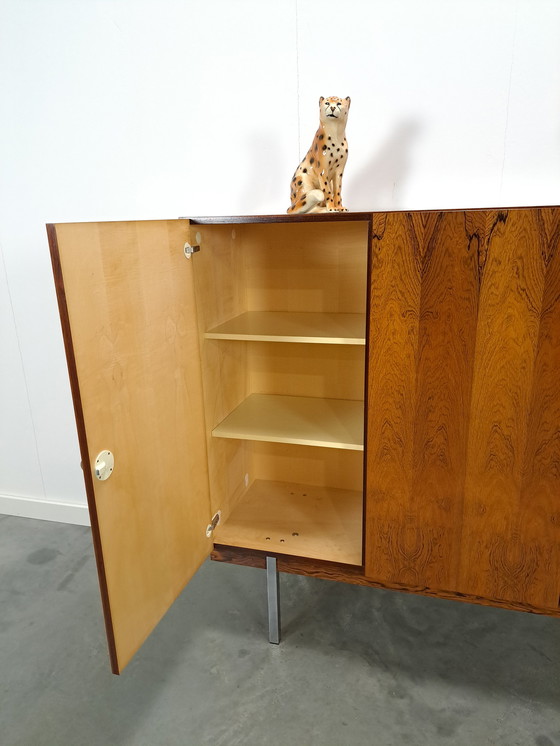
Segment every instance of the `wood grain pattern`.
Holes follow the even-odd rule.
[[[479,318],[471,408],[460,582],[465,591],[503,600],[515,600],[548,607],[558,604],[560,588],[560,527],[558,520],[560,481],[557,466],[560,461],[560,388],[558,334],[560,303],[558,279],[559,211],[511,211],[504,213],[489,213],[479,308]],[[538,453],[546,453],[539,466]]]
[[[367,462],[366,565],[369,576],[418,584],[427,567],[439,568],[437,549],[442,531],[416,519],[411,486],[413,469],[415,412],[417,397],[416,382],[417,358],[419,349],[422,264],[425,247],[410,216],[390,215],[375,215],[373,226],[370,299],[370,329],[368,385],[368,441]]]
[[[418,594],[426,596],[470,603],[538,614],[560,617],[560,608],[545,609],[531,606],[530,604],[492,600],[486,598],[457,592],[437,591],[421,586],[415,586],[403,584],[377,581],[367,577],[362,566],[354,566],[333,562],[243,548],[215,544],[211,556],[211,560],[259,568],[265,568],[266,556],[274,556],[278,559],[278,571],[283,572],[360,585],[375,588]]]
[[[211,545],[204,532],[210,519],[210,510],[198,338],[191,264],[183,257],[182,246],[188,238],[188,224],[183,221],[149,221],[142,223],[63,224],[55,226],[60,276],[59,295],[67,337],[68,361],[77,383],[73,388],[77,412],[83,412],[82,456],[105,606],[114,673],[121,671],[211,550]],[[106,482],[92,479],[92,459],[104,448],[115,454],[115,471]]]
[[[559,210],[551,209],[394,214],[374,216],[372,247],[366,530],[366,575],[379,582],[400,583],[545,608],[558,607],[560,547],[558,517],[558,449],[559,415],[558,336],[559,314],[558,272]]]
[[[545,537],[548,545],[544,572],[541,576],[543,594],[548,603],[559,603],[560,553],[560,384],[560,215],[558,211],[540,211],[537,215],[540,248],[545,274],[531,398],[521,483],[520,524],[525,541],[535,544]]]

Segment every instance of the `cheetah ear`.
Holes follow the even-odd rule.
[[[325,99],[323,99],[325,98],[321,96],[319,100],[319,104],[321,105]]]
[[[350,97],[346,97],[345,101],[346,100],[348,104],[348,107],[350,107],[351,99]]]

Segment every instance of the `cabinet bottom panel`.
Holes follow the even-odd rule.
[[[213,540],[219,544],[254,549],[274,553],[280,552],[310,558],[352,565],[362,565],[362,529],[363,501],[361,492],[277,481],[255,480],[247,492],[233,510],[225,522],[216,528]]]

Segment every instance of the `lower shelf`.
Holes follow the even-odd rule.
[[[365,314],[352,313],[318,313],[310,312],[298,313],[276,312],[246,312],[212,329],[205,334],[205,338],[302,343],[311,343],[365,345]]]
[[[287,443],[352,450],[363,450],[364,404],[360,401],[281,395],[253,394],[248,397],[211,432],[214,437],[228,438]]]
[[[361,492],[272,481],[256,480],[225,522],[218,526],[214,534],[214,541],[219,544],[248,548],[354,565],[362,565],[362,525],[363,503]]]

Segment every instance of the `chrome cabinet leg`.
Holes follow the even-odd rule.
[[[280,609],[279,586],[279,576],[277,568],[277,559],[274,557],[266,557],[267,588],[268,610],[269,642],[275,644],[279,644],[280,640]]]

